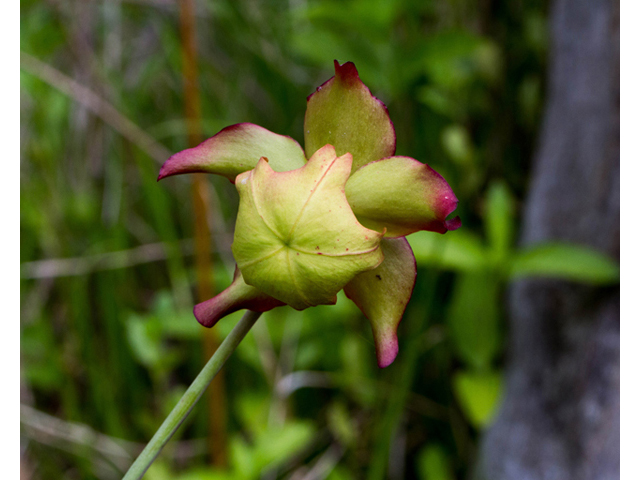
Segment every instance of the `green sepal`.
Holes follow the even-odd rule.
[[[327,145],[315,153],[304,167],[289,172],[275,172],[265,159],[261,159],[256,168],[237,177],[235,185],[241,197],[232,250],[246,283],[299,310],[321,304],[335,304],[337,294],[355,275],[378,266],[384,258],[379,246],[383,234],[363,227],[352,212],[344,194],[344,188],[351,169],[352,159],[350,153],[337,158],[334,147]]]
[[[366,227],[380,231],[386,230],[386,237],[400,237],[422,230],[432,231],[442,233],[459,228],[461,224],[459,217],[446,221],[447,216],[456,209],[458,200],[446,180],[427,165],[409,157],[396,156],[369,163],[356,171],[347,183],[345,192],[350,205],[360,222]]]
[[[347,297],[353,301],[370,321],[374,338],[377,358],[379,367],[384,368],[391,364],[397,356],[398,350],[397,328],[401,320],[414,288],[417,274],[416,262],[410,246],[405,238],[390,239],[384,238],[380,245],[384,255],[384,262],[375,269],[359,274],[345,286],[344,290]]]
[[[306,160],[303,150],[297,142],[290,137],[277,134],[257,125],[249,123],[241,123],[224,128],[217,134],[196,147],[181,151],[175,154],[166,161],[161,168],[158,180],[173,175],[188,173],[209,173],[221,175],[234,182],[237,175],[254,168],[261,157],[266,157],[275,171],[286,171],[295,169],[304,165]]]
[[[308,158],[326,144],[334,145],[338,156],[350,152],[353,157],[352,171],[374,160],[394,155],[396,144],[396,135],[386,107],[382,102],[372,95],[369,89],[363,84],[353,63],[349,62],[342,65],[335,61],[335,76],[317,88],[316,92],[308,97],[304,128],[305,150]]]

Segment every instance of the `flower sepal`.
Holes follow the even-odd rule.
[[[345,295],[357,305],[371,324],[374,340],[378,365],[381,369],[389,366],[395,359],[398,353],[397,329],[413,291],[415,284],[417,272],[416,261],[410,246],[405,238],[384,238],[381,242],[381,248],[385,257],[384,262],[375,269],[360,274],[344,287]]]
[[[402,237],[421,230],[443,233],[459,228],[461,224],[459,217],[449,220],[445,219],[457,208],[458,200],[446,180],[429,166],[409,157],[394,156],[364,165],[352,174],[347,183],[345,192],[350,205],[358,220],[366,227],[380,231],[386,228],[386,237]]]
[[[246,284],[239,269],[236,266],[233,281],[229,287],[214,297],[198,304],[194,308],[194,315],[200,324],[206,327],[211,328],[222,318],[238,310],[246,309],[258,312],[265,312],[277,307],[286,304],[269,296],[252,286]]]
[[[257,125],[249,123],[240,123],[225,128],[215,135],[194,148],[184,150],[173,155],[162,166],[157,180],[175,175],[189,173],[209,173],[221,175],[234,182],[237,175],[254,168],[262,156],[268,158],[272,168],[277,171],[285,171],[299,168],[306,163],[304,152],[299,144],[290,137],[277,134]]]
[[[307,107],[304,123],[305,152],[308,158],[327,143],[333,145],[338,155],[350,152],[353,158],[352,171],[372,161],[394,155],[396,148],[396,137],[394,127],[385,104],[372,95],[369,89],[360,79],[355,65],[350,61],[341,65],[334,60],[335,76],[316,89],[314,93],[307,98]]]

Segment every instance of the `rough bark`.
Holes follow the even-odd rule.
[[[474,478],[490,480],[597,480],[619,479],[620,473],[619,287],[598,288],[558,281],[528,279],[514,283],[509,292],[510,337],[505,396],[495,422],[484,434]],[[619,133],[619,2],[603,0],[556,0],[551,15],[552,46],[546,110],[529,193],[525,207],[521,243],[526,246],[556,239],[593,247],[619,259],[620,204]]]

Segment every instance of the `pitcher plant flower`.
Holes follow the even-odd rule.
[[[379,367],[384,368],[393,362],[398,352],[397,329],[413,291],[417,271],[415,258],[405,236],[421,230],[443,233],[461,227],[460,218],[446,219],[457,207],[457,199],[448,183],[429,166],[409,157],[395,156],[396,135],[386,107],[362,82],[353,63],[340,64],[335,60],[335,75],[308,97],[304,125],[304,151],[295,140],[250,123],[229,126],[198,146],[179,152],[167,160],[161,168],[158,180],[172,175],[200,172],[222,175],[235,183],[240,199],[232,249],[237,265],[232,284],[217,296],[195,306],[194,315],[203,326],[210,327],[227,314],[242,309],[263,312],[286,304],[300,311],[315,305],[335,304],[340,289],[357,305],[371,323]]]

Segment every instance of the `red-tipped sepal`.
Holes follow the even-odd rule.
[[[355,66],[351,61],[341,65],[335,60],[335,76],[317,88],[316,92],[308,97],[304,128],[305,136],[305,150],[308,158],[326,144],[334,145],[338,157],[349,152],[353,157],[352,172],[361,166],[378,159],[394,155],[396,144],[395,130],[385,105],[373,95],[360,79]]]
[[[462,226],[459,217],[449,220],[445,218],[456,209],[458,201],[447,181],[429,166],[409,157],[396,156],[369,163],[358,170],[348,179],[345,191],[349,204],[361,224],[369,228],[379,231],[387,228],[386,237],[404,236],[422,230],[444,233]]]
[[[204,302],[197,304],[194,308],[194,314],[199,323],[206,327],[212,327],[222,318],[234,312],[242,309],[246,309],[258,312],[266,312],[276,307],[285,305],[284,303],[269,296],[254,287],[247,285],[244,281],[241,273],[237,267],[236,268],[232,284],[222,292],[216,296]]]
[[[196,147],[179,152],[168,159],[161,168],[158,180],[169,176],[188,173],[209,173],[221,175],[234,182],[237,175],[254,168],[261,157],[267,158],[272,169],[281,172],[296,169],[303,166],[306,162],[303,150],[297,142],[290,137],[277,134],[257,125],[249,123],[242,123],[227,127]]]
[[[405,238],[390,239],[384,238],[380,244],[385,258],[382,264],[375,269],[360,274],[345,286],[344,290],[348,298],[353,301],[370,321],[374,338],[377,358],[379,367],[384,368],[391,364],[397,356],[398,350],[397,328],[401,320],[414,288],[417,271],[415,258],[409,244]]]

